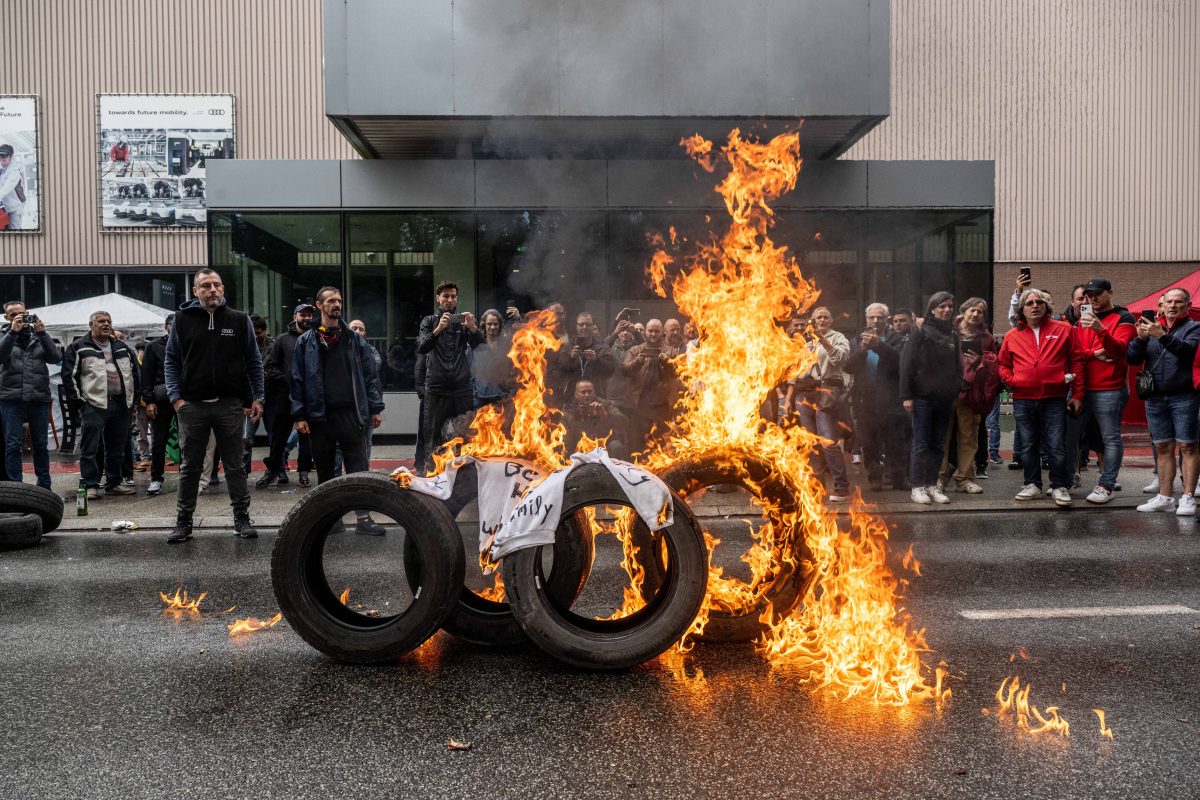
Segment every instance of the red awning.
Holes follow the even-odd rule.
[[[1182,288],[1188,291],[1193,299],[1193,307],[1190,314],[1193,319],[1200,320],[1200,310],[1197,306],[1200,302],[1200,269],[1171,284],[1126,305],[1129,311],[1135,316],[1139,315],[1141,311],[1146,309],[1153,310],[1157,309],[1158,300],[1166,291],[1176,288]]]

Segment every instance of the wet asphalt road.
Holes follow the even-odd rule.
[[[184,547],[166,547],[161,533],[55,535],[36,549],[0,554],[0,726],[7,733],[0,754],[0,798],[435,797],[1200,797],[1200,614],[985,621],[964,619],[961,610],[1178,604],[1200,610],[1200,531],[1189,518],[1083,511],[998,515],[901,515],[893,518],[896,553],[914,543],[925,574],[912,582],[907,605],[935,653],[958,676],[947,708],[881,709],[815,694],[786,672],[771,669],[747,646],[703,646],[687,659],[666,659],[620,674],[590,674],[563,667],[529,648],[496,652],[439,635],[411,656],[386,667],[349,667],[330,661],[299,639],[287,626],[232,640],[224,627],[234,616],[269,616],[277,609],[268,574],[272,534],[251,542],[208,531]],[[1033,703],[1058,706],[1072,727],[1070,739],[1029,736],[984,713],[1001,679],[1015,671],[1033,683]],[[209,593],[199,620],[166,619],[156,592],[180,586]],[[1092,707],[1105,708],[1116,739],[1101,739]],[[471,752],[448,752],[449,736],[473,743]]]

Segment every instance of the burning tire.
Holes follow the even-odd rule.
[[[640,664],[664,652],[683,635],[702,606],[707,583],[706,555],[700,527],[689,509],[678,496],[673,496],[674,518],[672,525],[652,535],[652,545],[666,550],[667,556],[660,586],[640,610],[618,619],[600,620],[576,614],[568,604],[555,599],[548,590],[542,566],[541,547],[525,548],[504,558],[503,573],[514,615],[526,634],[545,652],[567,663],[588,669],[620,669]],[[591,505],[628,506],[629,502],[608,469],[598,463],[578,466],[565,481],[563,515],[572,515]],[[556,536],[563,537],[565,526],[560,525]]]
[[[441,626],[445,631],[472,643],[493,646],[509,646],[527,642],[528,638],[514,617],[510,603],[492,600],[474,591],[465,581],[455,608]],[[548,591],[559,602],[569,605],[578,595],[586,581],[594,553],[591,531],[585,519],[577,514],[563,520],[567,529],[555,544],[553,553],[554,559],[547,583]],[[454,492],[445,504],[452,517],[456,519],[466,507],[477,499],[478,489],[476,468],[473,462],[461,467],[456,478]],[[406,554],[405,564],[411,586],[419,573],[417,557]]]
[[[272,555],[272,581],[282,613],[294,630],[313,647],[339,660],[355,663],[373,663],[391,660],[419,646],[435,632],[453,610],[463,585],[464,553],[461,538],[445,505],[418,493],[400,490],[386,477],[361,473],[333,479],[310,492],[284,517]],[[348,603],[349,587],[340,596],[330,582],[326,564],[333,540],[350,544],[387,543],[387,537],[360,537],[338,529],[342,516],[359,510],[390,518],[403,532],[405,550],[410,542],[420,561],[411,595],[404,609],[385,617],[375,608],[360,612],[361,605]],[[381,583],[395,587],[405,582],[385,559]],[[376,569],[382,562],[378,556],[359,559]]]
[[[0,512],[0,549],[7,550],[29,547],[37,545],[43,534],[42,518],[33,513]]]
[[[780,529],[784,546],[790,550],[793,564],[774,555],[771,571],[757,584],[751,586],[754,596],[754,604],[738,608],[722,607],[718,598],[700,640],[710,642],[740,642],[756,639],[765,629],[760,617],[769,607],[775,619],[786,617],[804,598],[816,573],[811,569],[812,555],[803,532],[796,523],[786,523],[781,520],[789,516],[794,519],[798,508],[793,490],[780,477],[775,477],[772,465],[755,454],[738,450],[719,450],[676,463],[661,473],[660,477],[674,490],[685,498],[700,489],[718,484],[732,484],[743,488],[767,510],[767,521]],[[662,579],[662,565],[654,558],[641,558],[640,562],[647,573],[647,585]],[[649,554],[653,549],[642,547],[638,552]]]
[[[43,533],[48,533],[57,529],[61,523],[64,511],[64,505],[62,499],[52,491],[44,488],[15,481],[0,481],[0,512],[35,513],[41,520]]]

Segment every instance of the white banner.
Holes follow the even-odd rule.
[[[0,232],[23,231],[36,231],[40,229],[39,133],[38,129],[37,98],[33,96],[0,96],[0,206],[3,210],[0,220]]]
[[[232,95],[100,95],[98,101],[101,228],[105,230],[160,228],[179,228],[205,229],[207,221],[206,200],[206,165],[209,159],[234,158],[234,99]]]

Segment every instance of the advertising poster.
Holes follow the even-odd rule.
[[[39,158],[37,100],[35,96],[0,96],[0,224],[0,232],[27,231],[40,231]]]
[[[209,159],[234,158],[234,99],[232,95],[98,95],[101,229],[107,231],[137,229],[206,229],[206,165]]]

